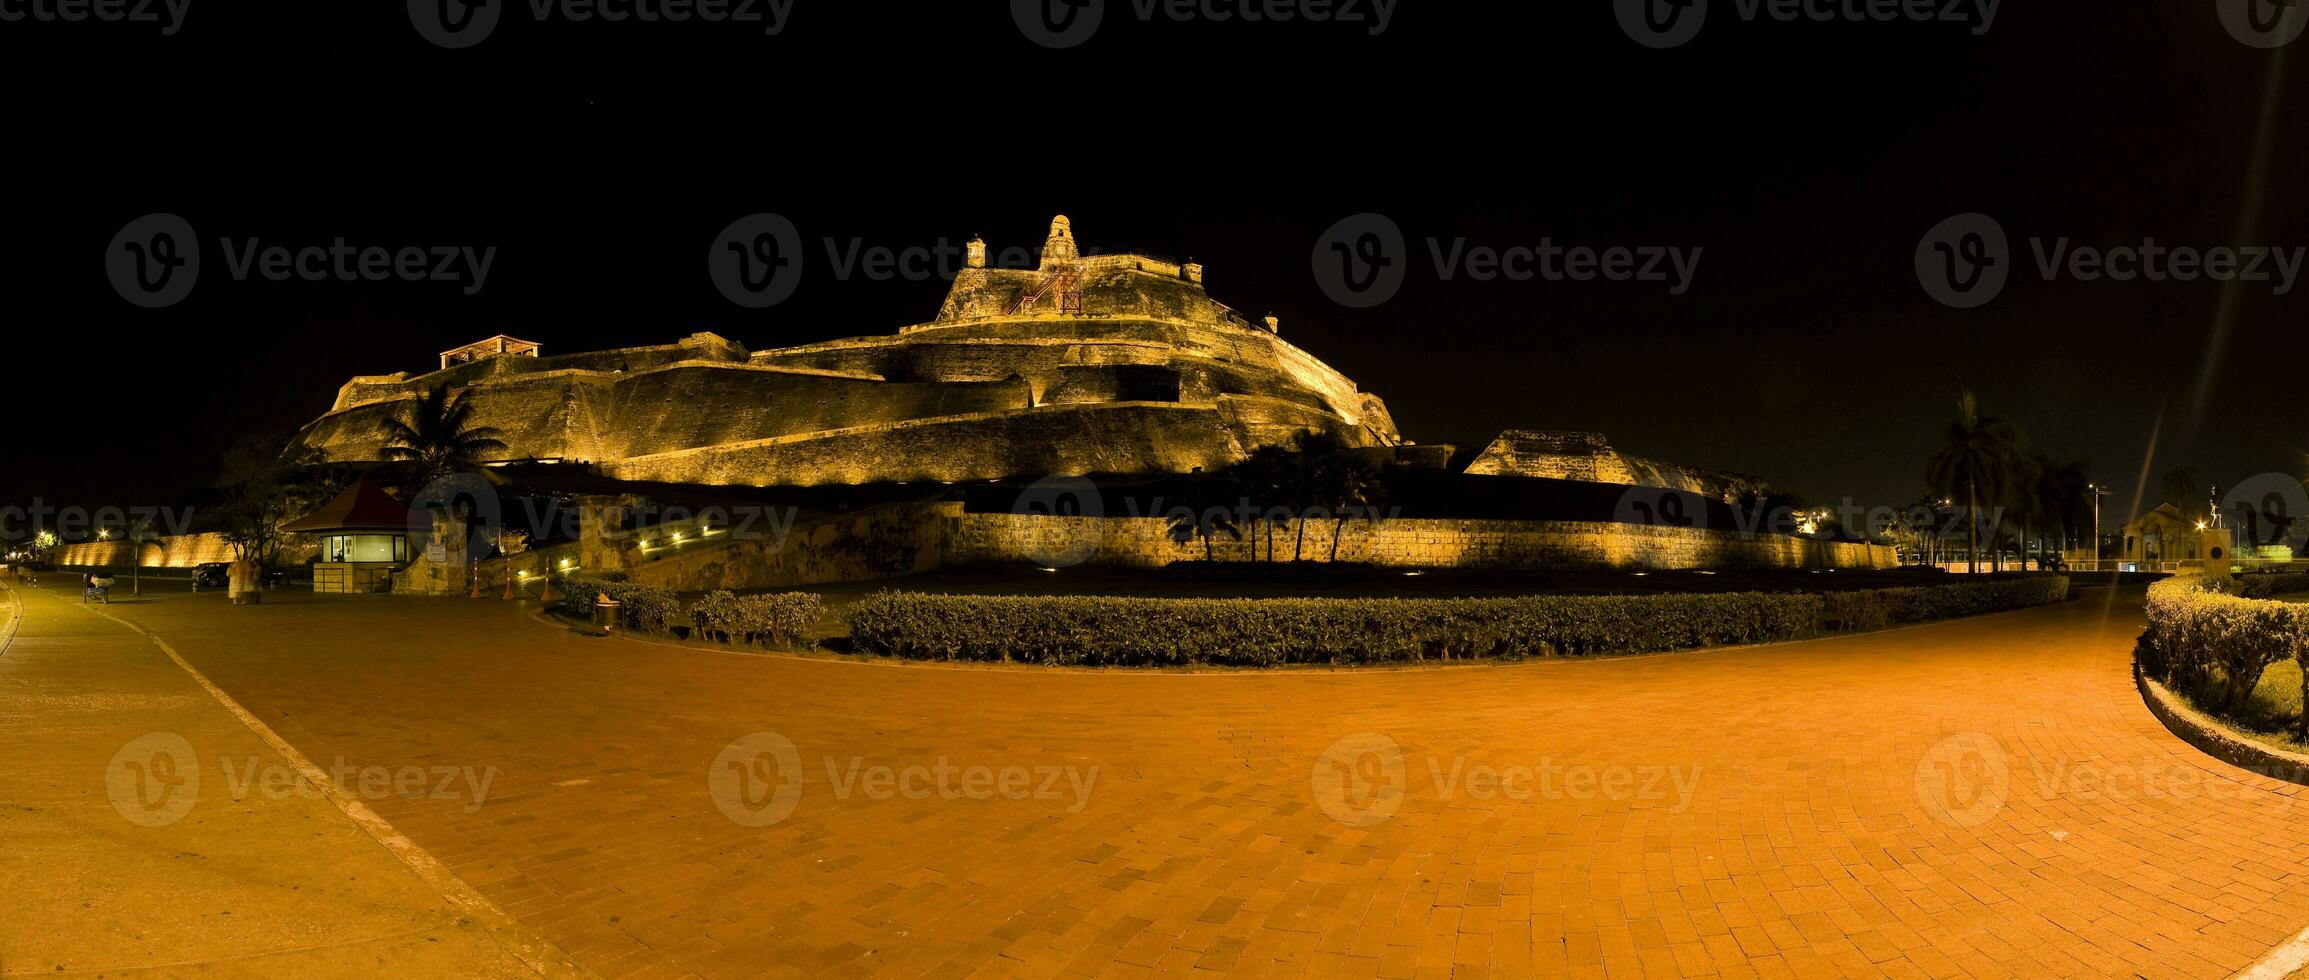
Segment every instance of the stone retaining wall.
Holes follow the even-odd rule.
[[[1780,535],[1604,522],[1562,522],[1426,519],[1392,519],[1374,523],[1351,519],[1339,532],[1338,560],[1411,568],[1581,569],[1586,568],[1690,569],[1896,568],[1898,559],[1890,546],[1820,541]],[[947,561],[958,563],[1096,564],[1151,567],[1203,556],[1201,542],[1174,543],[1165,520],[1154,517],[1083,518],[973,513],[952,516]],[[1321,561],[1329,557],[1334,523],[1306,521],[1303,557]],[[1251,543],[1221,536],[1212,549],[1220,560],[1251,561]],[[1292,554],[1297,526],[1275,529],[1275,555],[1286,558]],[[1266,545],[1263,531],[1258,546],[1263,557]]]

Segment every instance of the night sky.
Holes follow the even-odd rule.
[[[1109,0],[1097,35],[1063,51],[1028,42],[1003,3],[803,4],[776,37],[753,25],[538,22],[525,2],[471,49],[436,48],[397,3],[324,5],[283,15],[205,0],[172,38],[138,24],[0,22],[0,75],[14,93],[0,249],[6,271],[8,415],[0,503],[171,504],[204,486],[236,432],[291,429],[324,411],[350,375],[428,370],[439,350],[501,332],[542,342],[548,353],[659,343],[707,329],[756,349],[896,330],[934,315],[945,281],[840,277],[827,245],[1038,247],[1051,214],[1068,213],[1084,248],[1197,258],[1213,295],[1249,316],[1279,315],[1284,336],[1383,397],[1410,439],[1479,442],[1508,427],[1600,430],[1629,454],[1754,473],[1814,499],[1905,504],[1966,386],[2054,457],[2091,459],[2121,520],[2139,475],[2192,464],[2206,481],[2309,468],[2300,404],[2305,292],[2238,283],[2216,354],[2219,283],[2042,281],[2027,243],[2309,246],[2305,73],[2231,38],[2210,2],[2001,6],[1985,34],[1966,24],[1743,22],[1734,0],[1718,0],[1690,44],[1652,51],[1623,34],[1608,3],[1402,4],[1376,37],[1367,24],[1140,21],[1129,0]],[[234,281],[219,238],[266,245],[495,246],[487,284]],[[1476,247],[1662,245],[1705,249],[1687,292],[1652,283],[1440,280],[1427,239]],[[803,280],[790,299],[764,311],[733,306],[709,282],[704,255],[723,225],[761,210],[786,215],[804,236]],[[1970,310],[1939,305],[1918,284],[1914,254],[1927,228],[1963,211],[1992,214],[2011,237],[2012,279],[1994,301]],[[153,211],[183,215],[202,241],[200,284],[180,304],[139,310],[113,292],[102,257],[123,224]],[[1388,303],[1350,310],[1324,297],[1309,259],[1326,228],[1360,211],[1389,215],[1409,239],[1405,284]]]

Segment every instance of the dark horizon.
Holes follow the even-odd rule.
[[[599,25],[520,25],[468,52],[432,49],[401,18],[349,13],[328,53],[346,74],[412,57],[436,69],[418,93],[549,78],[526,108],[420,97],[337,121],[284,96],[275,122],[198,108],[121,132],[39,138],[5,239],[21,312],[13,359],[33,372],[20,397],[71,403],[84,426],[20,426],[0,503],[170,504],[196,493],[237,431],[289,431],[320,414],[350,376],[428,369],[437,350],[505,332],[562,352],[668,342],[707,329],[756,349],[892,331],[931,318],[946,282],[839,277],[828,248],[961,244],[1033,250],[1051,214],[1069,214],[1086,249],[1191,256],[1207,265],[1210,294],[1248,316],[1279,315],[1283,336],[1383,398],[1408,439],[1479,444],[1508,427],[1599,431],[1628,454],[1754,474],[1814,500],[1900,505],[1923,492],[1923,465],[1966,388],[2059,460],[2089,459],[2111,496],[2104,526],[2157,499],[2168,468],[2193,465],[2201,485],[2304,468],[2304,446],[2253,406],[2283,384],[2288,302],[2265,284],[2040,281],[2030,239],[2093,246],[2309,243],[2305,192],[2282,177],[2304,136],[2282,125],[2298,84],[2263,85],[2282,56],[2239,46],[2210,10],[2115,11],[2089,19],[2011,8],[1980,36],[1943,25],[1741,23],[1723,11],[1690,46],[1659,52],[1636,46],[1598,10],[1526,13],[1503,25],[1464,13],[1402,11],[1382,36],[1278,25],[1119,23],[1075,50],[1034,48],[999,11],[934,13],[941,41],[825,31],[824,62],[759,57],[754,42],[695,29],[649,33],[601,79],[688,65],[702,90],[753,71],[775,106],[592,98],[582,72],[610,41]],[[494,246],[487,285],[471,296],[451,284],[233,281],[220,240],[277,245]],[[1561,245],[1703,248],[1681,296],[1660,283],[1441,281],[1432,248]],[[724,224],[761,210],[790,217],[806,242],[801,285],[777,307],[745,310],[717,295],[700,259]],[[203,242],[201,285],[181,304],[133,309],[107,283],[98,257],[127,222],[158,211],[182,215]],[[1992,214],[2011,237],[2012,281],[1980,308],[1943,307],[1919,287],[1913,255],[1928,228],[1966,211]],[[1327,299],[1309,264],[1314,244],[1335,221],[1364,211],[1389,215],[1404,232],[1410,273],[1390,302],[1354,310]],[[264,45],[197,11],[170,43],[84,26],[21,64],[61,63],[84,41],[135,52],[154,78],[184,74],[182,101],[232,89],[230,54]],[[1227,56],[1235,83],[1185,86],[1177,104],[1134,88],[1131,72],[1173,63],[1184,42]],[[866,50],[911,102],[856,101],[804,88]],[[1531,43],[1533,59],[1461,58],[1456,79],[1396,74],[1358,90],[1373,70],[1513,43]],[[316,49],[273,50],[289,68],[317,68]],[[1026,81],[1045,56],[1073,86]],[[939,59],[956,49],[999,52],[1001,59]]]

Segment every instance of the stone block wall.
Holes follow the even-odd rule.
[[[140,562],[136,559],[137,549],[128,541],[89,542],[60,546],[51,559],[56,565],[68,567],[102,567],[125,569],[139,565],[146,568],[188,569],[201,564],[232,561],[234,557],[232,546],[221,533],[207,533],[166,536],[159,541],[142,545]],[[318,553],[319,540],[312,536],[291,535],[282,543],[282,561],[287,564],[301,564]]]
[[[899,502],[792,527],[783,537],[765,532],[692,548],[662,549],[651,555],[629,547],[620,558],[629,581],[683,591],[778,589],[825,583],[882,579],[937,568],[944,560],[949,511],[958,512],[958,505]]]
[[[1898,565],[1892,547],[1706,529],[1599,522],[1571,522],[1396,519],[1372,523],[1354,519],[1339,529],[1338,560],[1407,568],[1588,569],[1873,569]],[[1201,542],[1175,543],[1162,517],[1081,518],[971,513],[953,516],[947,560],[957,563],[1074,563],[1153,567],[1203,556]],[[1306,522],[1304,558],[1324,561],[1330,552],[1334,521]],[[1248,532],[1243,542],[1220,536],[1213,549],[1220,560],[1251,560]],[[1291,555],[1296,525],[1275,529],[1276,555]]]

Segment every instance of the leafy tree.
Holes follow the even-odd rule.
[[[2163,478],[2162,485],[2166,498],[2178,508],[2186,519],[2193,521],[2202,517],[2197,496],[2200,488],[2195,469],[2186,465],[2179,465],[2168,471]]]

